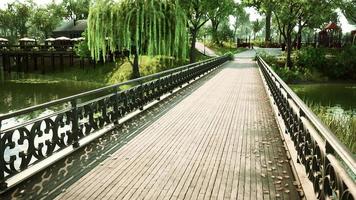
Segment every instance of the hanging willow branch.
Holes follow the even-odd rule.
[[[88,20],[88,27],[87,31],[88,37],[88,45],[93,59],[98,60],[102,57],[105,62],[105,56],[108,50],[112,52],[125,50],[134,51],[139,55],[145,54],[150,55],[162,55],[173,56],[177,58],[186,58],[187,54],[187,48],[188,36],[186,26],[186,18],[184,12],[178,3],[178,0],[122,0],[118,1],[106,0],[97,0],[90,8]]]

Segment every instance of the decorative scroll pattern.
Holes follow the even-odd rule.
[[[0,189],[4,191],[7,187],[6,180],[34,164],[71,145],[74,147],[79,147],[79,140],[108,125],[113,123],[117,124],[119,119],[131,112],[142,108],[150,102],[186,83],[208,71],[217,67],[229,59],[226,57],[222,57],[205,63],[186,68],[182,70],[139,85],[124,91],[116,91],[102,97],[79,104],[79,99],[74,99],[71,103],[71,108],[48,116],[47,117],[25,122],[18,126],[2,130],[0,120]],[[32,110],[29,114],[37,110]]]
[[[293,142],[298,155],[298,162],[304,165],[307,174],[314,187],[315,196],[319,199],[343,199],[347,200],[352,199],[356,199],[355,193],[351,193],[351,191],[356,191],[356,183],[349,177],[342,176],[344,169],[341,169],[339,161],[333,156],[334,152],[333,147],[327,144],[320,144],[314,139],[301,119],[304,115],[302,112],[297,114],[287,100],[291,98],[287,95],[282,93],[281,86],[267,67],[259,60],[258,60],[260,68],[263,74],[275,103],[286,127],[286,134],[289,134]],[[344,179],[352,180],[348,181]]]

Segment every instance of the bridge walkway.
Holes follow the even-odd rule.
[[[67,188],[63,190],[57,199],[277,199],[299,199],[293,174],[282,141],[257,65],[245,53],[240,57],[224,65],[222,70],[146,128],[134,138],[104,161]]]

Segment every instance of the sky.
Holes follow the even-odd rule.
[[[344,15],[339,11],[338,10],[339,18],[343,32],[349,32],[356,29],[356,26],[354,25],[350,25]],[[255,9],[251,8],[247,8],[245,9],[250,15],[250,19],[251,21],[255,21],[257,19],[262,18]],[[33,0],[37,5],[44,5],[49,3],[53,0]],[[7,3],[10,3],[16,0],[0,0],[0,8],[4,8],[5,7]],[[54,0],[57,3],[59,3],[63,0]],[[235,0],[235,2],[239,2],[239,0]],[[232,20],[234,19],[229,19]],[[232,21],[231,23],[233,23]]]

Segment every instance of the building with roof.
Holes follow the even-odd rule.
[[[62,23],[52,32],[52,36],[56,38],[59,37],[77,38],[81,37],[82,33],[84,32],[87,27],[87,20],[67,20]]]
[[[340,26],[338,26],[335,22],[331,22],[325,26],[323,30],[319,32],[319,45],[321,46],[333,48],[337,47],[341,47],[341,44],[342,30]]]

